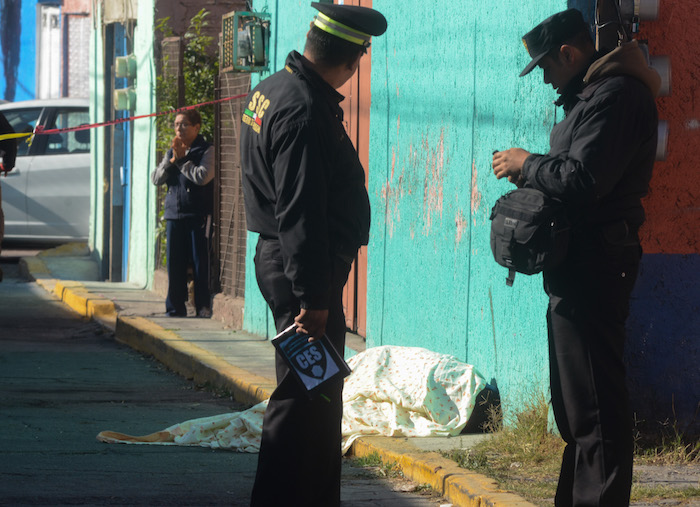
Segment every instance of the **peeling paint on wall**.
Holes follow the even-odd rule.
[[[394,229],[394,221],[400,222],[401,218],[399,206],[400,201],[403,194],[403,170],[402,173],[399,177],[396,188],[392,188],[391,181],[387,181],[382,187],[381,194],[381,198],[385,204],[385,217],[387,232],[390,238],[393,237]],[[392,181],[393,179],[393,167],[392,169]],[[392,153],[394,153],[394,149],[392,147]]]
[[[438,144],[435,150],[429,147],[428,133],[424,138],[423,143],[423,147],[426,154],[424,189],[424,194],[423,211],[425,219],[424,233],[426,236],[430,234],[433,223],[433,214],[436,213],[442,218],[443,205],[443,184],[444,152],[444,127],[442,127]]]
[[[476,226],[476,220],[477,212],[480,206],[481,202],[481,194],[478,188],[478,175],[476,165],[476,159],[472,159],[471,188],[471,213],[473,220],[474,225]]]
[[[465,218],[461,209],[459,209],[456,216],[455,221],[455,244],[458,245],[461,241],[462,237],[466,231],[468,226]]]

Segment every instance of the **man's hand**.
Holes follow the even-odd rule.
[[[507,177],[510,182],[515,184],[520,187],[523,183],[521,176],[521,171],[525,160],[531,153],[521,148],[511,148],[507,150],[494,152],[492,166],[495,174],[498,179]]]
[[[2,173],[2,175],[6,177],[8,172],[9,172],[14,168],[9,168],[9,169],[3,164],[5,163],[0,162],[0,173]]]
[[[324,335],[328,316],[328,310],[321,310],[301,309],[299,314],[295,319],[295,321],[298,326],[296,331],[310,335],[309,342],[319,339]]]

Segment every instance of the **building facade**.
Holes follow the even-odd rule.
[[[500,390],[506,415],[515,413],[525,400],[548,389],[548,373],[545,312],[547,303],[540,276],[518,276],[513,287],[505,286],[505,270],[493,261],[489,243],[491,206],[509,187],[508,182],[495,180],[490,165],[493,151],[519,145],[534,152],[547,152],[550,128],[563,117],[563,111],[553,105],[556,93],[542,82],[541,71],[517,78],[529,58],[519,38],[551,13],[576,6],[591,20],[596,7],[595,0],[524,2],[439,2],[426,10],[424,2],[375,0],[372,5],[385,14],[390,24],[386,35],[373,39],[369,77],[361,75],[345,102],[359,103],[358,124],[367,131],[354,137],[359,153],[368,152],[366,167],[372,210],[372,226],[364,274],[350,281],[357,286],[353,302],[365,310],[346,305],[355,315],[347,325],[366,338],[367,346],[390,345],[419,346],[450,354],[474,366]],[[690,37],[692,21],[675,14],[689,8],[692,0],[664,1],[658,21],[645,22],[638,38],[649,39],[650,53],[671,55],[674,83],[672,95],[659,99],[660,118],[671,122],[667,161],[657,162],[647,205],[649,220],[642,233],[645,255],[629,321],[628,358],[635,407],[640,417],[658,421],[674,415],[684,422],[691,421],[700,400],[697,364],[700,339],[697,313],[698,258],[698,183],[687,175],[697,172],[698,114],[696,105],[698,53],[679,49],[694,47]],[[273,71],[281,69],[288,50],[302,50],[308,23],[316,13],[304,1],[283,3],[262,0],[254,6],[273,13]],[[252,259],[256,237],[249,235],[244,328],[270,336],[275,332],[254,280]],[[368,119],[361,103],[368,101]]]
[[[493,261],[489,243],[491,206],[510,186],[492,176],[492,151],[518,145],[535,152],[547,152],[550,129],[564,114],[553,105],[556,93],[542,82],[541,71],[517,78],[529,58],[521,43],[521,36],[549,14],[575,6],[592,20],[596,0],[545,0],[534,2],[435,2],[429,9],[419,0],[345,0],[379,9],[390,21],[386,35],[373,39],[370,58],[364,58],[357,76],[343,90],[346,127],[365,166],[372,209],[370,244],[360,252],[345,297],[348,329],[366,338],[367,346],[392,345],[417,346],[452,355],[474,366],[499,390],[507,417],[517,413],[525,401],[549,389],[545,315],[546,303],[541,276],[518,276],[513,287],[505,286],[506,271]],[[680,421],[691,421],[700,398],[697,366],[699,338],[698,311],[698,182],[691,176],[697,171],[700,122],[697,79],[700,57],[693,46],[692,0],[666,0],[658,20],[644,23],[638,38],[648,39],[651,53],[670,55],[673,72],[672,95],[658,99],[660,117],[670,124],[668,156],[656,164],[650,195],[646,201],[649,219],[642,232],[645,253],[629,319],[628,366],[635,408],[642,418],[661,420],[675,415]],[[121,133],[111,128],[93,130],[93,254],[106,266],[104,277],[151,287],[156,270],[157,193],[147,177],[157,162],[154,121],[137,120]],[[114,120],[113,87],[132,86],[136,96],[131,116],[156,112],[155,90],[157,41],[153,31],[159,18],[169,16],[186,26],[187,15],[168,3],[124,1],[99,3],[90,48],[92,121]],[[253,258],[257,238],[243,229],[235,147],[240,110],[234,103],[220,107],[217,125],[217,289],[243,306],[243,329],[270,337],[274,334],[273,321],[255,282]],[[282,67],[289,50],[302,51],[310,22],[316,12],[307,0],[255,0],[251,8],[271,14],[270,72],[251,75],[251,86]],[[117,83],[110,70],[115,55],[133,53],[138,63],[136,78]],[[244,93],[248,83],[229,75],[220,77],[219,98]],[[207,2],[222,10],[212,13],[211,21],[236,8],[232,3]]]

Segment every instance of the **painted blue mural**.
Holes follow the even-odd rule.
[[[36,1],[6,0],[0,0],[0,99],[10,101],[30,100],[35,98],[36,12]]]

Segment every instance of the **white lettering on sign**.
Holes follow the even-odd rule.
[[[299,354],[294,358],[302,369],[306,369],[317,362],[322,359],[321,353],[316,346],[312,345],[305,349]]]

